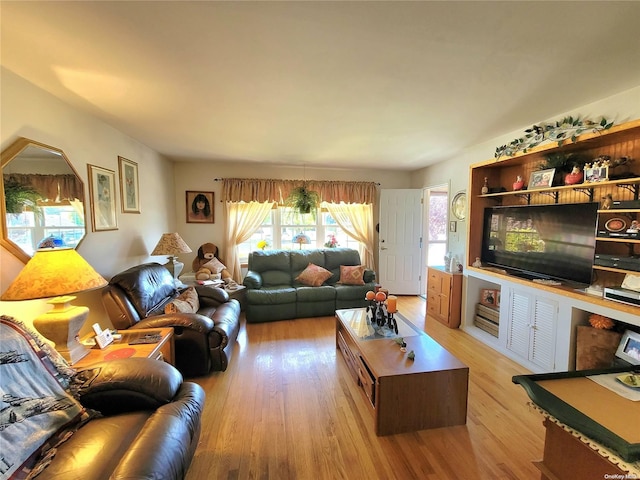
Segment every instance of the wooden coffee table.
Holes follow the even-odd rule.
[[[469,369],[425,333],[413,325],[400,314],[395,314],[400,334],[387,337],[376,334],[369,335],[365,308],[336,310],[336,346],[340,350],[355,381],[361,386],[374,413],[376,434],[380,436],[410,431],[466,424],[468,382]],[[402,352],[394,337],[403,336],[407,352]],[[412,349],[415,353],[415,359],[411,360],[406,356]]]
[[[121,340],[116,340],[102,350],[97,345],[91,348],[88,355],[71,366],[76,369],[86,368],[96,363],[106,361],[123,358],[138,357],[150,358],[164,361],[173,365],[174,363],[174,345],[173,328],[154,328],[150,329],[137,329],[121,330],[117,332],[122,335]],[[135,338],[149,334],[154,334],[158,332],[161,336],[160,341],[156,343],[130,344],[128,342]]]

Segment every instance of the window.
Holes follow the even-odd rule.
[[[446,253],[447,243],[447,221],[448,195],[446,191],[431,190],[428,194],[428,217],[427,256],[427,266],[437,266],[442,265]]]
[[[336,240],[337,246],[358,249],[359,242],[349,237],[328,212],[321,210],[315,219],[310,215],[303,215],[297,214],[285,207],[278,207],[269,213],[261,225],[248,241],[238,245],[238,253],[241,263],[247,263],[249,252],[259,250],[258,242],[266,240],[269,249],[295,250],[300,249],[309,250],[323,247],[331,241],[332,237]],[[294,238],[300,234],[306,235],[311,242],[308,244],[293,243]]]
[[[75,248],[83,237],[85,233],[84,222],[80,214],[70,205],[56,205],[54,206],[40,206],[37,213],[33,211],[27,211],[17,214],[7,213],[8,238],[29,255],[33,255],[41,241],[46,237],[53,236],[61,239],[65,246]]]

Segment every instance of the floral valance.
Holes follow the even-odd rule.
[[[76,176],[71,174],[24,174],[15,173],[3,175],[5,183],[9,181],[23,185],[30,186],[40,194],[44,200],[55,201],[79,199],[83,201],[84,199],[82,182],[78,180]]]
[[[376,183],[372,182],[367,182],[296,180],[225,178],[223,182],[222,201],[229,202],[248,202],[252,201],[265,202],[271,201],[280,204],[284,204],[292,189],[305,185],[309,190],[318,191],[322,202],[336,203],[373,204],[377,198]]]

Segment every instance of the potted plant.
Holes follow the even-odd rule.
[[[19,214],[23,212],[26,207],[30,207],[36,212],[38,212],[38,207],[37,202],[42,198],[40,193],[30,186],[22,184],[13,179],[10,178],[4,181],[5,204],[7,213],[12,214]]]
[[[290,208],[295,212],[299,214],[312,214],[315,219],[315,215],[320,203],[320,196],[318,192],[310,190],[304,185],[293,189],[286,201],[285,206]]]

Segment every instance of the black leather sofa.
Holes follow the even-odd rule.
[[[207,374],[211,371],[226,371],[235,344],[239,329],[240,305],[238,301],[230,298],[224,289],[201,286],[196,287],[200,306],[197,313],[164,313],[165,305],[175,299],[179,293],[175,287],[173,277],[165,267],[157,263],[148,263],[132,267],[114,276],[102,292],[102,302],[115,329],[172,327],[174,331],[175,347],[175,365],[185,377],[193,377]]]
[[[65,442],[57,446],[50,464],[37,476],[38,480],[156,479],[183,479],[189,467],[199,440],[205,395],[203,389],[197,384],[183,381],[181,374],[172,366],[161,361],[143,358],[130,358],[101,363],[87,370],[78,371],[71,384],[81,405],[101,413],[82,426]]]
[[[250,253],[248,259],[248,270],[243,282],[247,289],[245,296],[245,312],[247,322],[260,322],[299,318],[334,315],[336,309],[367,307],[366,292],[375,288],[375,271],[368,269],[364,269],[362,285],[340,284],[340,266],[357,266],[361,264],[360,256],[357,250],[346,248],[329,248],[325,249],[290,251],[286,250],[256,251]],[[307,286],[295,280],[310,263],[320,266],[333,273],[321,286]]]

